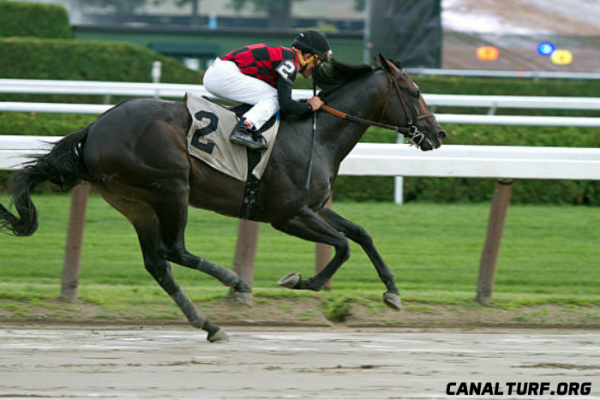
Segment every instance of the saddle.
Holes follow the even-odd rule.
[[[245,219],[252,219],[254,214],[259,182],[269,161],[275,142],[279,126],[279,112],[262,127],[258,133],[264,136],[268,144],[268,148],[263,152],[258,152],[230,142],[229,137],[240,118],[252,106],[242,105],[233,108],[225,107],[210,100],[187,92],[184,101],[193,120],[187,135],[188,150],[189,154],[221,172],[240,181],[245,182],[244,198],[239,217]]]

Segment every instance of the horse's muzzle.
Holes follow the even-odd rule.
[[[418,124],[422,126],[418,126],[419,132],[423,136],[419,143],[414,143],[423,151],[428,151],[433,150],[439,148],[442,144],[446,136],[445,132],[439,125],[435,124]]]

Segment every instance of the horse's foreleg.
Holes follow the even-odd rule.
[[[376,269],[381,280],[385,285],[387,290],[384,294],[384,300],[385,304],[394,309],[399,310],[401,309],[400,295],[395,283],[392,271],[383,260],[376,248],[370,235],[363,227],[344,218],[328,208],[322,208],[318,213],[319,216],[337,230],[345,234],[348,238],[361,246],[370,259]]]
[[[333,276],[338,269],[349,257],[350,251],[347,239],[322,219],[314,212],[308,208],[302,208],[294,217],[283,223],[272,223],[276,229],[288,234],[307,240],[332,245],[335,249],[335,254],[332,260],[315,276],[306,280],[302,280],[300,275],[296,273],[289,274],[282,278],[278,283],[282,286],[294,289],[302,289],[320,291]]]

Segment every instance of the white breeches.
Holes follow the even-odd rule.
[[[245,119],[252,123],[256,129],[260,129],[279,109],[277,92],[275,88],[263,81],[243,74],[233,61],[224,61],[217,58],[213,64],[209,67],[204,76],[203,81],[203,85],[209,92],[215,96],[229,101],[253,105],[253,107],[244,114]]]

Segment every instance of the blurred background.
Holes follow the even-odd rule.
[[[201,70],[216,56],[225,54],[231,49],[253,42],[267,42],[289,45],[296,31],[311,28],[327,32],[337,58],[349,62],[370,62],[372,53],[380,53],[401,61],[408,67],[477,69],[600,72],[600,0],[395,0],[117,0],[26,0],[30,2],[60,4],[67,10],[75,39],[95,39],[103,41],[124,41],[142,45],[184,62],[190,69]]]

